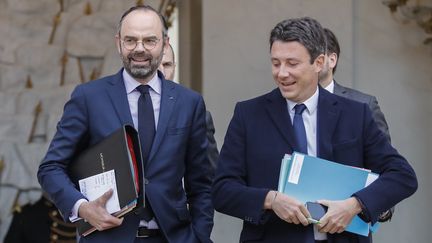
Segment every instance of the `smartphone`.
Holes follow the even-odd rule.
[[[319,221],[324,215],[327,211],[327,207],[323,205],[316,202],[307,202],[306,205],[306,207],[309,212],[311,216],[312,217],[307,220],[311,223],[315,224],[319,224],[320,223]]]

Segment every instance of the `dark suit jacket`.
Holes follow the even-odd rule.
[[[372,113],[372,116],[377,124],[378,128],[385,134],[389,141],[391,141],[389,130],[385,117],[378,104],[376,97],[341,85],[334,80],[334,94],[350,99],[363,103],[368,104],[369,107]],[[387,221],[391,219],[394,214],[394,206],[391,209],[384,213],[384,217],[380,217],[380,222]]]
[[[207,131],[206,131],[208,142],[208,146],[207,153],[210,164],[215,168],[216,168],[217,161],[219,156],[219,154],[216,141],[214,137],[215,129],[213,122],[213,120],[210,112],[208,110],[206,113],[206,123]]]
[[[334,82],[334,94],[350,99],[354,100],[359,102],[368,104],[369,107],[372,112],[372,115],[379,129],[385,133],[386,137],[390,140],[390,135],[388,126],[384,115],[380,109],[378,102],[375,96],[372,96],[368,94],[363,93],[357,90],[342,86],[336,82]]]
[[[207,158],[207,146],[205,118],[205,107],[202,97],[198,94],[175,83],[164,79],[162,74],[158,73],[162,81],[162,88],[160,112],[157,130],[149,158],[145,168],[146,179],[145,192],[155,214],[159,226],[169,242],[210,242],[210,235],[213,223],[213,211],[210,190],[214,172]],[[63,115],[57,127],[57,131],[52,141],[48,151],[38,171],[39,182],[67,220],[75,202],[83,197],[70,181],[66,170],[74,155],[87,146],[97,143],[124,124],[133,124],[121,71],[116,74],[77,86],[65,106]],[[82,242],[133,242],[139,222],[138,216],[133,213],[127,216],[120,227],[101,232],[93,233],[81,239]],[[184,177],[185,191],[182,186],[182,177]]]
[[[243,228],[240,238],[240,242],[271,242],[314,243],[312,226],[306,227],[287,223],[281,220],[271,211],[263,211],[264,199],[270,189],[277,190],[279,172],[282,157],[298,149],[286,102],[279,90],[275,89],[271,92],[259,97],[237,104],[221,150],[216,176],[212,191],[215,208],[221,212],[244,220]],[[332,94],[320,87],[317,114],[317,141],[318,157],[334,161],[343,164],[371,169],[372,171],[380,174],[379,178],[369,186],[355,193],[365,206],[365,213],[374,223],[381,213],[415,192],[417,185],[415,173],[407,162],[390,144],[383,133],[377,127],[366,104],[346,99]],[[330,243],[370,242],[368,238],[344,232],[340,234],[327,235]]]
[[[4,243],[45,243],[52,242],[53,239],[57,239],[59,242],[68,243],[72,243],[76,242],[76,228],[74,224],[65,222],[64,223],[57,210],[51,202],[43,196],[34,204],[29,204],[23,207],[21,212],[15,212],[9,229],[4,239]]]

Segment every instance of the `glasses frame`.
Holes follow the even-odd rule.
[[[127,40],[119,38],[123,44],[123,46],[126,50],[131,51],[137,48],[139,42],[146,50],[151,50],[155,48],[161,40],[160,38],[154,37],[150,37],[140,40],[138,40],[134,38],[130,38],[129,41],[133,41],[134,43],[133,48],[131,48],[127,47],[126,41]]]

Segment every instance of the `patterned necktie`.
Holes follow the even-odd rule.
[[[151,97],[149,93],[149,85],[141,85],[136,88],[141,94],[138,101],[138,131],[140,139],[143,159],[143,163],[140,179],[140,184],[144,187],[142,175],[143,175],[142,171],[144,171],[145,176],[145,170],[143,169],[148,162],[149,156],[156,130],[155,131],[155,127],[154,112]],[[140,192],[141,202],[143,197],[145,198],[145,205],[144,209],[142,213],[142,218],[147,221],[151,220],[154,215],[146,196],[141,193]]]
[[[294,106],[295,112],[295,113],[293,121],[293,127],[294,129],[298,147],[298,152],[302,153],[307,154],[308,150],[307,149],[307,138],[304,124],[302,116],[302,112],[307,108],[304,104],[298,104]]]

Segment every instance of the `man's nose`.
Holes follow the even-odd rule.
[[[146,47],[145,49],[143,41],[137,41],[135,49],[135,51],[137,51],[141,52],[146,51]]]
[[[290,76],[290,72],[289,68],[285,65],[281,65],[280,67],[279,74],[280,77],[286,77]]]

